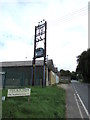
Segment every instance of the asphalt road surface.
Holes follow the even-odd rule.
[[[66,91],[66,116],[67,120],[69,118],[80,118],[84,120],[84,119],[87,120],[89,119],[90,120],[90,116],[89,107],[90,109],[89,104],[89,100],[90,100],[89,98],[90,94],[89,96],[90,85],[86,84],[80,83],[74,80],[71,80],[73,81],[69,84],[61,84],[57,86],[64,88]]]
[[[89,120],[90,118],[90,84],[85,83],[81,83],[74,80],[72,80],[72,84],[74,91],[76,94],[81,104],[81,105],[78,106],[82,106],[81,111],[83,115],[84,113],[87,114],[83,116],[88,116]],[[82,111],[83,109],[83,113]]]
[[[78,82],[74,80],[72,80],[72,85],[75,91],[79,96],[81,100],[84,105],[83,104],[84,108],[85,110],[86,108],[86,110],[90,115],[90,102],[89,104],[90,98],[90,84],[82,83]]]

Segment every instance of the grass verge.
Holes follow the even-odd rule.
[[[2,117],[5,118],[65,118],[65,90],[62,89],[55,86],[50,87],[50,86],[45,88],[39,87],[31,87],[31,90],[30,101],[28,101],[28,97],[17,97],[7,98],[7,89],[4,89],[2,92],[3,96],[6,96],[6,100],[2,102]]]

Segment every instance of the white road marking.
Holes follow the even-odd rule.
[[[85,106],[78,93],[76,93],[84,109],[86,113],[90,120],[90,116],[88,111]]]
[[[90,120],[90,115],[88,111],[80,97],[77,91],[74,86],[73,86],[78,98],[79,98],[80,101],[87,115],[89,119]]]
[[[83,115],[80,108],[78,101],[75,94],[74,95],[75,99],[78,107],[81,118],[84,119]]]

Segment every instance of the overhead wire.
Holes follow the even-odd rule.
[[[73,19],[79,16],[82,16],[87,15],[87,14],[90,9],[90,5],[86,6],[77,10],[73,10],[73,11],[65,15],[50,21],[46,21],[48,22],[48,26],[52,26],[57,24],[61,24],[67,22],[69,22]],[[18,37],[17,35],[16,37]],[[22,36],[21,38],[23,38]],[[19,35],[19,37],[20,37],[20,36]]]
[[[78,10],[76,10],[72,12],[58,18],[53,21],[49,21],[48,25],[50,25],[50,26],[54,24],[62,23],[71,21],[72,19],[78,17],[76,16],[81,16],[82,15],[83,16],[87,14],[90,7],[90,6],[88,7],[86,6]]]

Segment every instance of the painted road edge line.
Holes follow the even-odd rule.
[[[78,101],[75,94],[74,95],[75,99],[78,107],[81,118],[84,119],[83,115],[80,108]]]
[[[90,116],[88,111],[80,97],[76,90],[75,91],[76,93],[78,98],[79,98],[80,101],[86,113],[90,120]]]

